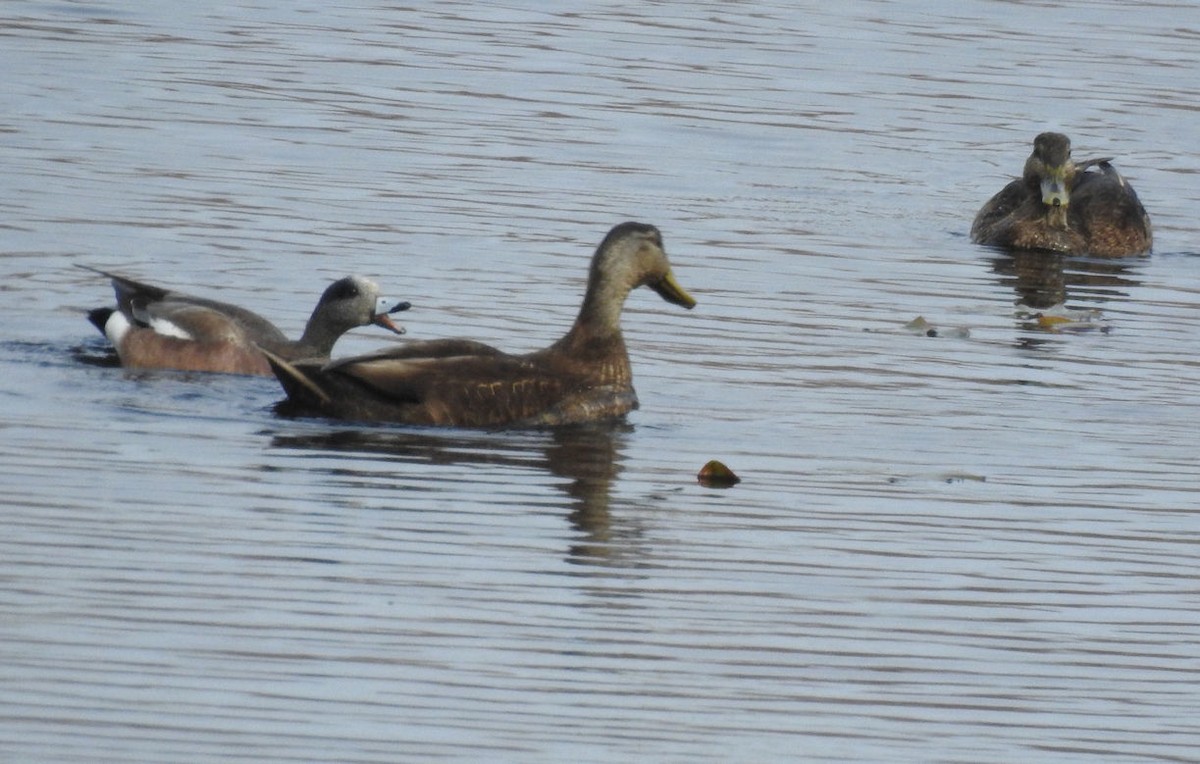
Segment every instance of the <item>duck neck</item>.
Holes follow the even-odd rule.
[[[1051,206],[1046,204],[1046,215],[1045,219],[1050,227],[1065,230],[1069,228],[1068,217],[1068,207],[1064,205]]]
[[[575,352],[585,352],[588,347],[610,347],[614,344],[623,346],[623,338],[620,325],[620,315],[630,288],[605,280],[592,280],[579,313],[571,329],[559,344],[564,349]]]
[[[321,320],[319,307],[311,316],[301,337],[295,344],[302,357],[326,357],[330,355],[334,345],[344,331],[337,327],[332,326],[326,321]]]

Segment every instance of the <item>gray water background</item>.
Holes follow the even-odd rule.
[[[0,503],[0,760],[7,762],[320,761],[1194,761],[1200,759],[1200,484],[1198,464],[1200,6],[1189,2],[764,2],[355,3],[9,2],[0,5]],[[99,266],[254,308],[295,335],[329,279],[362,272],[416,307],[403,317],[411,338],[470,336],[519,352],[553,342],[575,316],[590,252],[611,225],[629,218],[660,226],[680,281],[700,302],[689,314],[640,289],[630,297],[624,321],[642,407],[621,426],[562,432],[439,432],[278,418],[273,379],[122,372],[83,312],[112,300],[110,286],[74,265]],[[1019,170],[1035,134],[1048,128],[1070,133],[1077,158],[1109,155],[1138,190],[1156,225],[1154,256],[1122,262],[1018,260],[969,243],[966,233],[977,207]],[[1059,300],[1091,321],[1077,332],[1040,327],[1033,315]],[[693,475],[715,457],[744,477],[728,491],[700,487]],[[390,339],[366,328],[342,339],[337,355],[375,348]],[[938,336],[905,329],[922,315]]]

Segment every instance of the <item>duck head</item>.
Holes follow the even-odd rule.
[[[1066,226],[1066,210],[1070,202],[1070,191],[1077,169],[1071,158],[1070,138],[1062,133],[1046,132],[1035,137],[1033,152],[1027,160],[1024,170],[1024,180],[1030,186],[1036,188],[1052,222]]]

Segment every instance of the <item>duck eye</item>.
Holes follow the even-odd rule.
[[[328,298],[335,300],[352,299],[360,295],[358,288],[352,281],[346,280],[342,280],[332,285],[327,294]]]

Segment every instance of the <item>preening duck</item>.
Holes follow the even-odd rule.
[[[1152,245],[1151,221],[1133,188],[1106,159],[1092,159],[1077,164],[1072,161],[1070,139],[1061,133],[1045,132],[1036,137],[1032,154],[1026,161],[1022,178],[1012,181],[984,205],[975,218],[971,231],[972,241],[1010,249],[1047,251],[1071,255],[1090,255],[1100,257],[1119,257],[1149,253]]]

